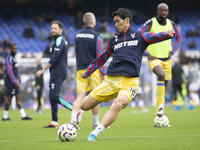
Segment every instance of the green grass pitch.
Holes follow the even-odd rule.
[[[42,128],[42,126],[47,125],[51,119],[50,110],[46,110],[44,114],[40,115],[38,114],[34,114],[33,110],[26,110],[27,114],[35,119],[31,121],[22,121],[18,110],[10,110],[9,117],[13,120],[9,122],[0,121],[0,150],[33,150],[31,149],[39,150],[64,150],[62,149],[71,150],[200,150],[200,108],[196,106],[195,110],[188,110],[184,108],[180,111],[174,111],[172,107],[165,107],[165,113],[169,120],[172,128],[157,128],[153,127],[153,122],[155,115],[155,108],[148,107],[149,111],[147,112],[143,112],[138,108],[134,109],[127,107],[126,109],[122,110],[117,119],[111,126],[111,127],[103,132],[98,138],[96,142],[87,142],[87,137],[92,130],[92,118],[91,111],[85,112],[83,119],[80,125],[81,129],[78,132],[77,139],[73,142],[60,142],[57,136],[57,129]],[[70,111],[63,109],[59,109],[58,116],[59,114],[59,125],[69,122],[71,113]],[[110,107],[100,107],[100,119],[109,108]],[[2,116],[3,111],[1,108],[0,115]]]

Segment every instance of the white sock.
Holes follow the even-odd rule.
[[[161,108],[163,108],[164,111],[164,104],[159,104],[158,110]]]
[[[54,125],[58,125],[58,122],[54,121],[50,121],[52,122],[50,124]]]
[[[91,134],[94,134],[97,138],[105,129],[105,127],[103,125],[99,124],[92,133],[91,131]]]
[[[4,119],[8,118],[8,114],[9,112],[5,110],[4,109],[3,117]]]
[[[79,114],[75,111],[72,111],[71,116],[71,120],[75,122],[77,121],[77,114]]]
[[[99,125],[99,115],[93,115],[93,125]]]
[[[22,118],[27,116],[26,115],[26,114],[23,108],[22,108],[18,111],[20,111],[20,114]]]

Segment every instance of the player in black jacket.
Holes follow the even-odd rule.
[[[67,76],[67,60],[68,48],[68,44],[64,37],[62,35],[63,28],[63,24],[59,21],[56,20],[51,22],[51,36],[55,37],[54,38],[54,43],[52,47],[50,49],[50,59],[48,63],[41,69],[38,72],[37,70],[36,76],[39,77],[41,76],[46,69],[50,68],[50,82],[49,86],[50,90],[49,97],[51,105],[52,116],[52,120],[49,125],[43,127],[52,128],[57,128],[58,126],[58,118],[57,114],[58,110],[58,105],[56,104],[60,104],[66,108],[70,110],[72,110],[72,104],[65,100],[60,97],[59,96],[59,95],[61,88],[62,85]]]
[[[38,105],[36,112],[38,113],[42,113],[41,106],[41,100],[44,84],[43,73],[40,77],[37,77],[36,75],[35,80],[35,84],[37,93],[37,97]],[[37,71],[41,69],[42,67],[41,68],[41,63],[40,59],[37,59],[36,61],[37,67]]]

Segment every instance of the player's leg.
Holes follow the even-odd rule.
[[[89,87],[91,91],[97,87],[97,86],[101,84],[102,80],[102,76],[100,71],[99,69],[97,70],[93,73],[89,79],[90,83],[89,81]],[[93,128],[96,128],[99,124],[99,105],[98,105],[92,109],[93,121]]]
[[[153,59],[149,59],[148,63],[152,71],[156,74],[157,78],[157,93],[156,110],[156,114],[159,115],[163,115],[164,111],[164,107],[165,99],[164,100],[165,92],[165,73],[163,68],[163,64],[161,60],[155,58]]]
[[[99,105],[98,105],[92,109],[93,121],[93,128],[96,128],[99,124]]]
[[[119,95],[116,99],[111,106],[109,111],[104,115],[101,121],[101,124],[106,128],[113,123],[116,119],[120,111],[128,105],[129,99],[127,95]]]
[[[156,114],[162,116],[164,112],[164,108],[165,98],[164,99],[165,93],[165,73],[161,65],[158,65],[154,67],[153,70],[153,71],[156,75],[158,79],[157,84],[157,95],[156,110]]]
[[[55,95],[51,95],[51,99],[57,103],[61,104],[61,105],[71,111],[73,107],[73,105],[71,103],[64,99],[60,97],[59,98],[61,88],[63,83],[65,79],[66,78],[57,77],[52,83],[52,87],[55,86],[53,90],[52,88],[52,93],[56,94]]]
[[[81,109],[85,111],[87,111],[94,108],[99,104],[102,102],[97,100],[96,99],[89,95],[85,97],[81,104]]]
[[[96,141],[96,138],[109,126],[115,121],[120,111],[128,105],[129,99],[127,95],[119,95],[116,99],[111,106],[109,111],[104,115],[100,123],[93,132],[92,131],[88,137],[88,141]]]
[[[37,89],[37,100],[38,102],[37,113],[41,112],[41,102],[42,90],[41,89]],[[41,88],[40,85],[39,87]]]
[[[52,76],[50,77],[49,90],[50,88],[49,96],[51,107],[51,111],[52,119],[50,123],[48,124],[50,125],[44,126],[42,127],[45,128],[57,128],[58,126],[58,118],[57,114],[58,110],[58,103],[60,103],[59,97],[59,93],[62,85],[61,79],[60,81],[59,78]]]
[[[13,96],[6,96],[5,107],[2,119],[4,121],[10,121],[11,120],[8,115],[9,115],[9,108],[11,103],[12,97]]]
[[[104,115],[100,123],[93,132],[92,131],[88,137],[88,141],[96,141],[96,138],[109,126],[115,121],[120,111],[128,105],[130,101],[134,98],[138,89],[139,82],[139,78],[133,78],[121,76],[120,77],[115,79],[114,84],[111,84],[105,88],[104,93],[100,94],[100,97],[104,99],[103,101],[106,102],[115,98],[116,98],[111,106],[109,111]],[[103,84],[101,84],[97,89],[102,87]],[[110,95],[106,95],[109,93],[106,91],[109,91]],[[116,84],[118,85],[115,87],[112,85],[117,85]],[[94,91],[91,95],[94,93],[95,93]],[[97,98],[99,97],[97,96],[96,96]],[[111,89],[110,91],[108,90]],[[116,97],[117,94],[117,99]],[[101,97],[104,96],[106,97]]]
[[[86,92],[78,92],[77,94],[77,98],[75,100],[73,104],[73,107],[71,115],[71,119],[70,123],[74,125],[77,129],[81,129],[80,128],[78,125],[81,119],[78,120],[78,116],[79,115],[81,115],[80,117],[79,118],[83,116],[82,115],[82,114],[77,114],[80,113],[78,112],[83,110],[81,110],[80,109],[81,103],[85,96],[86,96]]]
[[[9,106],[10,108],[12,98],[14,93],[15,93],[15,88],[13,84],[8,81],[6,81],[5,84],[6,90],[6,94],[5,107],[2,120],[5,121],[10,121],[10,118],[8,117],[9,113],[8,110],[9,112]]]
[[[19,93],[19,91],[16,95],[16,102],[18,109],[19,109],[22,120],[32,120],[32,118],[26,115],[24,108],[22,107],[21,96]]]
[[[86,70],[78,70],[76,73],[77,83],[76,81],[77,92],[77,96],[73,104],[73,107],[71,115],[71,119],[70,123],[74,125],[77,129],[81,129],[80,128],[78,125],[80,122],[82,118],[83,112],[80,108],[82,100],[83,100],[87,93],[88,89],[89,80],[88,79],[84,79],[81,77],[81,73],[85,71]]]
[[[182,90],[183,92],[182,84],[178,84],[180,85],[177,85],[177,88],[184,102],[185,97],[184,99],[183,93]]]
[[[98,110],[97,110],[99,106],[98,106],[101,102],[102,101],[98,101],[91,96],[89,95],[85,97],[81,104],[81,109],[85,111],[87,111],[91,109],[93,110],[93,117],[97,117],[95,118],[93,118],[93,122],[95,120],[97,123],[99,120],[99,118],[97,118],[98,114]]]
[[[57,101],[56,101],[52,98],[56,98],[52,95],[56,94],[55,91],[50,88],[49,96],[51,107],[51,113],[52,119],[49,124],[50,125],[44,126],[42,127],[45,128],[57,128],[58,126],[58,119],[57,115],[58,109]]]
[[[14,96],[7,96],[5,103],[5,110],[8,111],[11,104],[12,98]]]
[[[21,98],[20,94],[16,94],[16,103],[19,110],[22,109],[22,105]]]
[[[82,102],[81,107],[81,109],[86,111],[94,108],[102,102],[108,102],[113,99],[117,97],[118,93],[117,89],[116,91],[116,85],[111,82],[108,80],[107,82],[107,78],[112,80],[112,77],[107,76],[101,84],[92,91],[91,92],[88,96],[86,96]],[[96,135],[91,133],[88,137],[88,141],[96,141],[97,136]],[[100,123],[95,130],[95,133],[97,129],[101,128],[99,132],[105,129]]]
[[[177,100],[177,84],[173,84],[173,95],[172,100],[178,101]]]

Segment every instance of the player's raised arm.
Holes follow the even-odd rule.
[[[173,38],[175,35],[175,31],[176,30],[172,29],[171,30],[163,32],[155,33],[150,32],[146,32],[142,33],[142,35],[145,41],[149,44],[151,44],[159,42]]]
[[[104,53],[103,53],[92,62],[88,67],[86,71],[82,73],[81,77],[83,78],[87,78],[89,76],[104,64],[105,64],[108,59],[112,54],[113,53],[110,47],[110,46],[109,42],[106,50]]]

